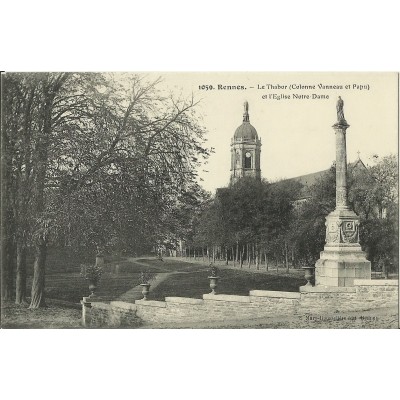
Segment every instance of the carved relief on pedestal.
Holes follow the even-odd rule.
[[[340,229],[341,221],[338,220],[334,221],[330,220],[332,221],[326,221],[325,226],[326,224],[326,243],[339,243],[340,241]]]
[[[357,220],[346,220],[341,224],[340,231],[340,241],[343,243],[359,243],[359,221]]]
[[[342,243],[359,243],[359,220],[339,220],[330,220],[325,222],[326,228],[326,243],[333,243],[337,244]]]

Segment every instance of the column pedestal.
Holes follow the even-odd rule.
[[[346,142],[346,130],[349,126],[343,117],[333,126],[336,136],[336,209],[326,217],[326,244],[323,252],[320,253],[320,259],[316,262],[315,269],[315,286],[344,287],[354,286],[354,279],[371,279],[371,263],[366,258],[365,252],[363,252],[359,243],[359,228],[360,220],[356,213],[349,208],[347,198],[347,165]]]
[[[366,255],[359,243],[359,217],[352,211],[344,207],[341,209],[337,209],[331,213],[326,218],[326,244],[323,252],[320,253],[320,259],[316,262],[315,275],[315,282],[316,286],[329,286],[340,287],[353,286],[355,279],[371,279],[371,263],[366,259]]]

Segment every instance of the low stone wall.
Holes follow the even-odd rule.
[[[362,311],[385,307],[390,307],[398,304],[398,281],[390,280],[373,280],[355,279],[353,287],[322,287],[318,286],[314,287],[304,286],[300,288],[301,298],[301,311],[305,312],[309,311],[314,313],[317,312],[322,313],[356,311]]]
[[[398,299],[398,281],[381,280],[383,281],[355,280],[355,287],[341,287],[337,288],[302,286],[299,293],[290,292],[251,290],[248,296],[241,296],[217,294],[205,294],[202,299],[198,299],[178,297],[167,297],[165,301],[137,300],[134,304],[117,301],[107,303],[99,301],[92,301],[86,298],[82,301],[83,309],[83,319],[87,327],[136,327],[142,324],[158,325],[175,323],[200,323],[206,321],[218,321],[225,322],[266,318],[280,316],[290,316],[311,313],[329,313],[353,311],[360,311],[397,305]]]
[[[94,328],[101,327],[119,327],[117,328],[126,327],[139,327],[143,322],[136,316],[136,305],[134,304],[117,301],[106,303],[99,301],[90,301],[86,300],[85,304],[82,303],[85,310],[85,318],[83,315],[83,323],[85,326]]]
[[[261,291],[250,291],[250,296],[241,296],[217,294],[218,295],[207,294],[203,295],[203,299],[198,299],[178,297],[167,297],[165,301],[137,300],[135,304],[120,302],[105,303],[100,301],[91,301],[82,302],[87,326],[95,327],[108,326],[112,327],[121,326],[138,326],[141,322],[148,323],[169,323],[173,321],[178,323],[212,321],[230,321],[244,319],[262,318],[283,313],[294,314],[299,305],[300,293]]]

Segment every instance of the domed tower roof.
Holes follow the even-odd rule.
[[[249,106],[247,101],[245,101],[244,106],[243,122],[236,130],[234,134],[234,140],[249,140],[253,141],[259,138],[256,129],[250,124],[249,120],[249,116],[248,109],[249,111]]]

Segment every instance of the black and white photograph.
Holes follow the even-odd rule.
[[[146,329],[262,328],[305,329],[398,328],[398,73],[290,72],[7,72],[2,74],[2,199],[1,328]]]
[[[166,1],[60,2],[16,0],[2,3],[0,28],[1,194],[1,223],[0,370],[2,399],[172,399],[176,400],[288,398],[315,400],[322,398],[381,399],[396,397],[399,359],[399,206],[398,202],[399,92],[398,13],[395,2],[304,1]]]

